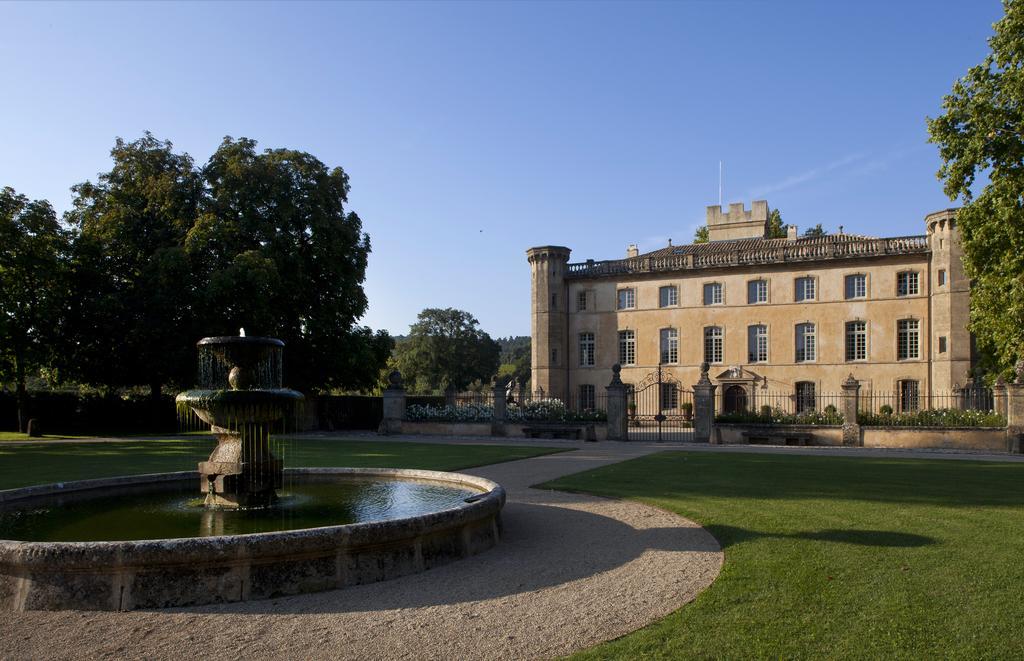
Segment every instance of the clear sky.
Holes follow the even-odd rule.
[[[533,245],[559,244],[573,248],[572,260],[619,258],[634,241],[644,251],[690,240],[708,205],[718,202],[719,160],[724,162],[724,203],[766,198],[788,223],[883,236],[922,234],[924,214],[950,206],[936,178],[937,150],[926,142],[925,116],[936,115],[954,80],[985,57],[992,24],[1003,14],[998,0],[908,2],[434,3],[6,3],[0,2],[0,184],[67,210],[71,186],[110,168],[109,151],[117,135],[132,140],[148,130],[203,163],[225,135],[252,137],[262,146],[304,149],[351,176],[350,208],[360,213],[373,245],[366,285],[371,306],[363,324],[403,334],[424,307],[458,307],[472,312],[491,335],[529,334],[530,276],[524,250]]]

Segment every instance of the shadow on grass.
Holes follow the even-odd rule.
[[[899,532],[879,530],[830,529],[792,533],[776,533],[764,532],[733,526],[712,524],[705,527],[719,542],[724,549],[736,544],[763,538],[790,539],[829,542],[862,546],[902,548],[920,547],[935,544],[937,540],[926,536]]]

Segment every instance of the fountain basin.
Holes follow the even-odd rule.
[[[325,468],[285,470],[288,480],[294,484],[336,482],[357,479],[395,479],[455,486],[477,492],[456,506],[411,517],[263,533],[149,540],[82,542],[47,542],[0,540],[0,610],[121,610],[174,607],[267,598],[376,582],[414,573],[486,550],[499,541],[500,511],[506,498],[503,488],[490,480],[462,474],[420,470]],[[198,474],[192,471],[83,481],[0,491],[0,509],[25,509],[41,503],[109,496],[127,496],[194,489]]]

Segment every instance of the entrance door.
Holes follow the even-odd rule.
[[[743,412],[747,410],[747,396],[745,388],[739,385],[732,385],[726,388],[724,395],[724,404],[723,408],[725,413]]]

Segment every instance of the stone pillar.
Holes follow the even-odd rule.
[[[695,442],[710,442],[714,441],[715,395],[717,387],[710,380],[708,375],[709,365],[705,361],[701,366],[701,374],[697,384],[693,385],[693,395],[694,415],[693,419],[694,437]]]
[[[994,412],[1005,417],[1007,416],[1007,389],[1006,384],[1000,376],[993,386],[993,404]]]
[[[446,406],[454,408],[456,405],[456,395],[457,391],[454,387],[449,385],[444,391],[445,403]]]
[[[507,391],[505,383],[503,379],[496,379],[492,385],[493,401],[493,410],[491,422],[491,436],[506,436],[507,406]]]
[[[851,373],[841,385],[842,391],[842,412],[843,417],[842,432],[843,446],[863,446],[860,427],[857,420],[860,384]]]
[[[401,375],[398,370],[394,370],[388,375],[389,385],[383,392],[383,417],[377,432],[384,435],[402,433],[402,423],[405,413],[405,392]]]
[[[1005,384],[1006,394],[1006,412],[1007,426],[1006,430],[1007,452],[1017,454],[1024,452],[1024,444],[1022,444],[1022,435],[1024,435],[1024,384],[1019,377],[1016,383]]]
[[[626,389],[620,377],[621,367],[618,363],[612,366],[612,380],[606,388],[607,394],[607,440],[628,441]]]

